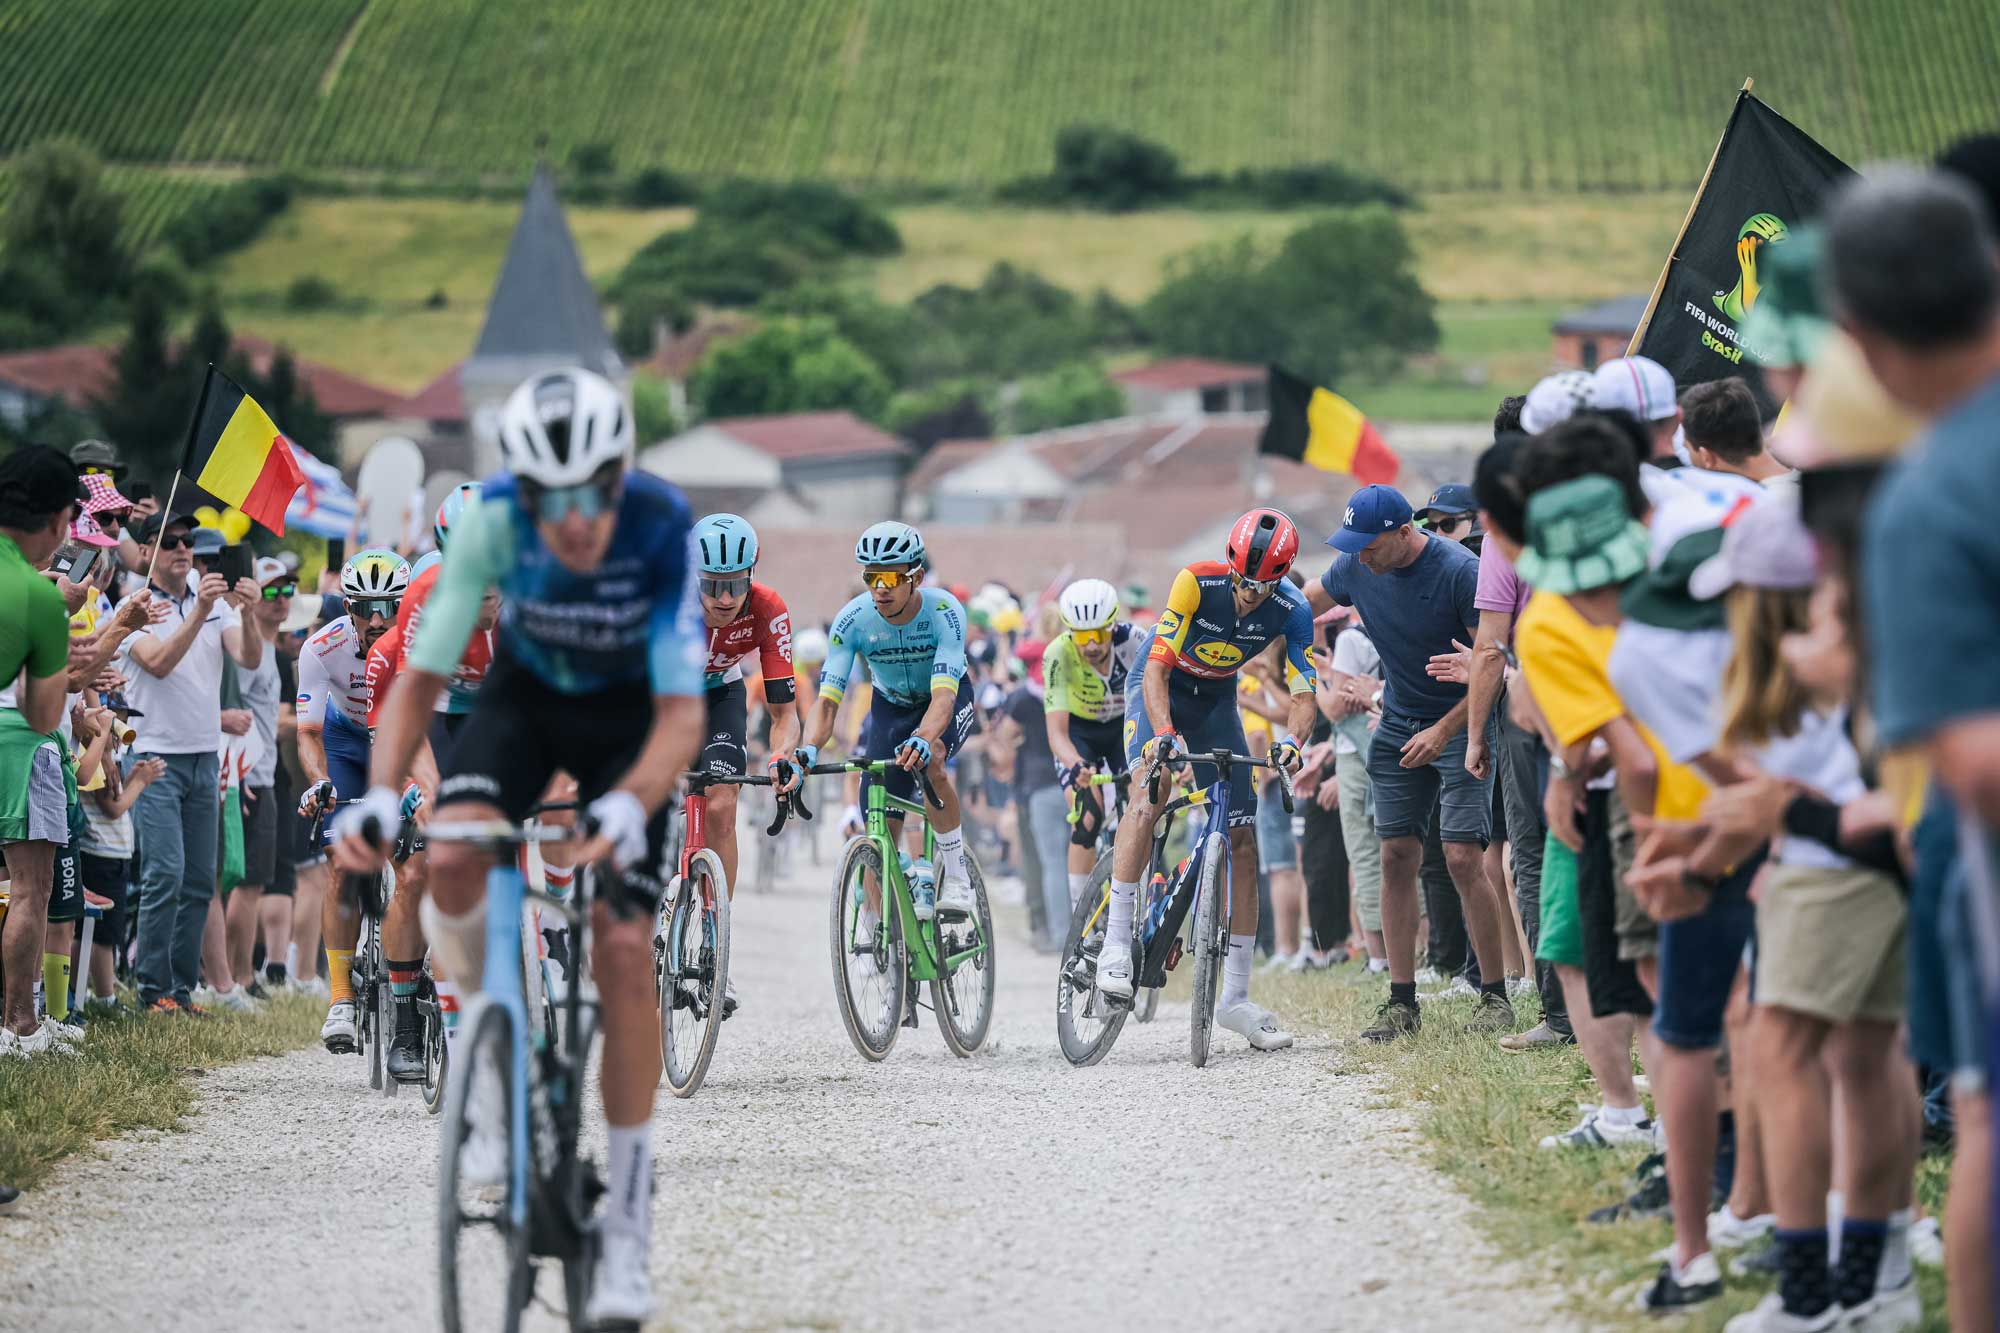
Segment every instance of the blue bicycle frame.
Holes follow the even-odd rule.
[[[487,877],[487,950],[482,987],[486,1002],[500,1005],[508,1013],[514,1038],[511,1043],[509,1177],[510,1191],[509,1222],[516,1227],[526,1226],[528,1203],[528,1102],[530,1069],[527,1006],[522,971],[522,922],[528,894],[524,876],[511,860],[494,864]]]

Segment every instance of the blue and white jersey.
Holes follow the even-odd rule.
[[[877,609],[867,592],[852,599],[835,618],[829,636],[830,648],[819,678],[819,697],[840,701],[857,658],[865,661],[873,678],[875,692],[906,708],[928,703],[935,689],[955,689],[966,670],[965,634],[966,616],[961,603],[947,590],[920,588],[921,607],[907,624],[891,624]]]

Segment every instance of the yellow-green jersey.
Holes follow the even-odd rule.
[[[1125,712],[1125,686],[1143,637],[1130,622],[1120,621],[1111,628],[1111,655],[1103,674],[1089,664],[1067,631],[1055,638],[1044,652],[1045,712],[1066,712],[1083,721],[1100,722],[1121,719]]]

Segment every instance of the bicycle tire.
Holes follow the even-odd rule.
[[[424,987],[428,994],[427,1006],[419,1005],[419,1013],[423,1023],[424,1054],[425,1060],[422,1089],[427,1112],[435,1117],[440,1113],[444,1105],[450,1065],[448,1046],[443,1026],[443,1013],[428,959],[424,969]]]
[[[691,874],[679,883],[658,978],[657,993],[661,1016],[662,1078],[675,1097],[689,1097],[700,1088],[713,1056],[723,1018],[729,952],[730,904],[727,886],[718,872],[712,852],[695,856]],[[690,980],[696,988],[701,1017],[677,1037],[676,1019],[690,1012],[690,1005],[675,1002]],[[711,909],[703,911],[703,883],[709,886],[706,897]]]
[[[960,924],[934,919],[931,926],[941,962],[948,950],[956,952],[976,941],[984,941],[986,952],[963,962],[946,975],[931,982],[931,998],[939,1029],[948,1048],[958,1057],[967,1058],[983,1045],[991,1026],[996,985],[996,949],[987,894],[978,865],[968,849],[965,858],[974,900],[970,931],[962,934]],[[962,987],[958,984],[968,968],[975,970],[971,986]],[[979,1004],[975,1012],[967,1002],[976,996]]]
[[[1112,1048],[1130,1010],[1123,1006],[1104,1002],[1101,1013],[1081,1015],[1100,1024],[1093,1035],[1080,1026],[1077,1005],[1088,1007],[1099,1004],[1095,986],[1096,968],[1105,942],[1100,941],[1096,957],[1086,950],[1085,928],[1107,897],[1113,852],[1107,850],[1100,856],[1092,872],[1090,886],[1073,907],[1057,981],[1056,1023],[1059,1046],[1065,1058],[1075,1067],[1089,1067],[1099,1062]]]
[[[357,1039],[363,1047],[369,1070],[369,1084],[372,1090],[383,1091],[387,1082],[384,1065],[383,1030],[380,1022],[378,970],[380,964],[379,925],[372,918],[365,922],[359,984],[355,986]]]
[[[395,1036],[395,1001],[392,989],[386,978],[386,962],[373,987],[375,998],[375,1014],[374,1027],[376,1039],[371,1057],[371,1065],[381,1067],[383,1080],[379,1088],[386,1098],[397,1098],[402,1085],[386,1071],[386,1056]]]
[[[443,1129],[439,1195],[440,1289],[442,1325],[446,1333],[460,1333],[497,1328],[502,1333],[517,1333],[535,1281],[529,1250],[529,1226],[514,1227],[508,1219],[512,1205],[511,1182],[500,1187],[497,1201],[461,1177],[461,1151],[470,1135],[469,1096],[472,1072],[485,1060],[496,1070],[510,1122],[515,1110],[512,1089],[512,1050],[516,1037],[509,1012],[498,1004],[480,1003],[469,1016],[462,1038],[464,1057],[457,1063]],[[499,1283],[491,1271],[483,1271],[479,1256],[467,1257],[465,1242],[475,1229],[490,1227],[500,1240],[495,1257],[502,1266]],[[465,1212],[469,1198],[492,1203],[475,1214]],[[483,1302],[490,1304],[497,1289],[499,1309],[473,1308]]]
[[[1222,917],[1221,883],[1228,840],[1225,835],[1211,834],[1204,838],[1199,900],[1194,916],[1194,988],[1190,1018],[1190,1059],[1196,1069],[1205,1066],[1210,1050],[1215,1005],[1227,946],[1227,920]]]
[[[898,1039],[907,972],[907,961],[899,913],[886,901],[887,889],[880,848],[865,835],[852,840],[841,859],[832,896],[830,938],[834,985],[842,1019],[853,1044],[866,1060],[877,1062],[886,1057]],[[878,1003],[882,1018],[879,1034],[864,1026],[860,1004],[853,992],[856,979],[851,961],[863,952],[849,947],[865,903],[862,874],[872,871],[882,892],[884,909],[872,953],[877,979],[886,993]]]

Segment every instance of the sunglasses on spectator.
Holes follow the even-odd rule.
[[[80,470],[83,475],[101,475],[109,477],[114,476],[115,470],[111,468],[93,465],[83,465]]]
[[[1110,642],[1112,631],[1108,628],[1097,628],[1095,629],[1071,629],[1070,635],[1074,643],[1080,646],[1093,646]]]
[[[293,596],[296,592],[296,584],[292,583],[267,585],[262,588],[262,598],[266,601],[272,601]]]
[[[747,595],[751,586],[751,579],[747,576],[723,577],[704,577],[698,580],[700,594],[715,598],[731,599]]]
[[[129,510],[115,510],[102,510],[90,515],[101,527],[112,526],[123,526],[129,518]]]
[[[193,544],[192,535],[187,533],[161,535],[156,542],[157,549],[163,552],[170,550],[185,548],[191,548]]]
[[[572,511],[585,519],[593,519],[616,508],[621,488],[622,470],[617,463],[611,463],[583,483],[562,487],[545,487],[525,478],[518,478],[518,492],[522,505],[541,522],[553,524],[562,522]]]
[[[882,570],[864,570],[862,577],[864,584],[871,589],[892,589],[900,586],[912,577],[904,571],[884,569]]]
[[[1472,515],[1465,513],[1458,514],[1434,514],[1426,517],[1421,526],[1434,530],[1454,528],[1461,525],[1469,525],[1472,521]]]
[[[1233,586],[1249,595],[1256,596],[1270,593],[1283,581],[1282,577],[1265,580],[1254,580],[1232,571],[1231,575]]]
[[[378,616],[386,620],[392,620],[397,616],[398,604],[396,599],[382,598],[380,599],[351,599],[346,602],[351,616],[363,623]]]

